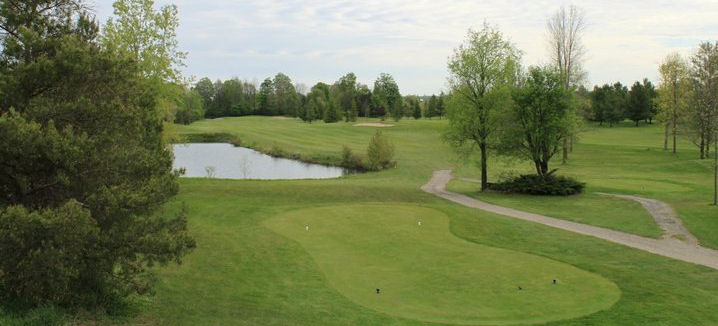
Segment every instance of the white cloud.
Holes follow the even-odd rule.
[[[546,18],[565,2],[555,1],[477,1],[469,0],[447,1],[415,0],[320,1],[224,0],[214,1],[174,0],[180,11],[181,24],[179,35],[181,46],[190,53],[186,73],[192,75],[225,78],[236,76],[261,79],[281,71],[287,73],[296,81],[311,85],[318,81],[330,82],[347,72],[354,71],[362,82],[370,84],[380,71],[394,74],[404,93],[433,93],[444,87],[446,75],[446,59],[463,39],[467,29],[479,27],[485,21],[498,26],[523,52],[525,64],[538,64],[547,62],[545,35]],[[591,84],[618,81],[629,83],[645,77],[655,79],[658,64],[665,55],[675,50],[688,55],[697,42],[718,37],[718,3],[714,1],[609,1],[576,1],[576,5],[584,9],[589,25],[584,37],[587,53],[585,65]],[[111,14],[111,0],[97,0],[94,5],[103,21]],[[159,5],[173,1],[158,0]]]

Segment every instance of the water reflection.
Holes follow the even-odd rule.
[[[175,169],[186,168],[185,177],[206,177],[236,179],[312,179],[335,178],[342,176],[347,172],[346,169],[315,164],[310,164],[288,159],[271,157],[251,149],[239,147],[224,143],[191,143],[187,144],[177,144],[173,145],[175,159],[173,165]]]

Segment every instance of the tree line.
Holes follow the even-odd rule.
[[[658,93],[654,85],[647,78],[642,81],[637,81],[629,88],[621,83],[605,84],[601,86],[596,85],[592,90],[587,90],[584,86],[579,86],[576,92],[578,111],[586,120],[598,122],[601,126],[606,122],[610,127],[627,119],[633,121],[637,127],[641,121],[651,124],[656,117],[658,112],[657,97]]]
[[[309,89],[304,84],[294,84],[289,76],[279,73],[272,78],[267,78],[258,85],[253,81],[242,80],[236,78],[212,81],[206,77],[199,80],[193,87],[184,90],[176,104],[175,123],[188,124],[199,119],[232,116],[256,115],[297,117],[307,122],[322,120],[327,123],[342,121],[355,121],[358,117],[391,118],[397,121],[404,117],[423,118],[443,117],[445,113],[445,96],[443,92],[437,95],[419,97],[414,95],[402,96],[394,79],[390,74],[382,73],[375,81],[372,87],[358,82],[355,73],[347,73],[331,85],[320,81]]]

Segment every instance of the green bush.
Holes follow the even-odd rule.
[[[366,170],[366,167],[363,159],[359,154],[354,154],[350,148],[344,145],[342,152],[342,159],[341,166],[345,168],[357,171],[361,171]]]
[[[528,194],[535,195],[543,195],[564,196],[582,193],[585,187],[585,183],[580,182],[572,178],[563,176],[555,176],[551,175],[543,177],[538,175],[521,175],[499,183],[491,184],[489,188],[492,190],[503,192]]]
[[[382,135],[381,131],[377,131],[370,141],[367,151],[367,169],[369,170],[376,171],[387,168],[394,167],[397,163],[393,161],[394,151],[394,147],[385,136]]]
[[[39,211],[29,211],[21,206],[12,206],[0,211],[0,302],[13,302],[20,305],[43,303],[76,303],[85,291],[95,291],[86,287],[83,277],[91,273],[86,272],[97,267],[93,265],[94,258],[89,255],[100,255],[96,248],[100,240],[100,231],[96,222],[90,216],[90,212],[75,201],[70,201],[59,208]]]
[[[189,142],[192,143],[229,143],[235,146],[243,146],[240,138],[231,134],[227,133],[200,133],[198,134],[182,134],[181,136]]]

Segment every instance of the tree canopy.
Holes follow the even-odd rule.
[[[384,112],[388,111],[394,120],[399,121],[402,116],[402,98],[398,86],[391,75],[386,73],[381,73],[379,77],[375,80],[373,91],[374,101],[376,106],[384,109]]]
[[[145,293],[149,288],[147,266],[179,260],[195,243],[186,231],[186,219],[183,214],[170,218],[154,218],[154,213],[178,191],[177,176],[172,170],[172,155],[163,141],[163,119],[158,112],[159,91],[143,72],[144,67],[134,58],[98,46],[96,27],[81,1],[64,0],[18,1],[0,1],[0,22],[2,49],[0,60],[0,94],[14,94],[2,97],[0,111],[0,218],[0,304],[17,303],[31,305],[44,303],[94,305],[103,305],[131,293]]]
[[[679,131],[679,123],[684,116],[689,103],[690,93],[689,70],[687,63],[679,54],[675,53],[667,56],[659,67],[660,77],[660,82],[658,92],[658,102],[660,110],[659,117],[665,125],[664,149],[668,149],[668,143],[669,129],[673,139],[672,151],[676,153],[677,136]]]
[[[499,125],[498,118],[511,103],[510,92],[518,72],[520,53],[498,30],[486,24],[478,31],[469,30],[464,43],[455,49],[453,56],[449,58],[448,67],[450,75],[449,82],[451,89],[451,100],[448,107],[449,127],[445,136],[457,151],[470,154],[477,145],[481,153],[481,187],[484,191],[488,185],[487,166],[488,150],[493,141],[490,137]]]
[[[551,67],[531,67],[525,80],[513,92],[513,102],[508,119],[504,120],[505,127],[502,131],[504,135],[500,138],[504,148],[518,156],[530,159],[534,164],[537,174],[543,177],[550,175],[549,162],[553,156],[561,151],[564,139],[568,137],[573,133],[574,117],[571,100],[572,92],[564,87],[561,75]]]

